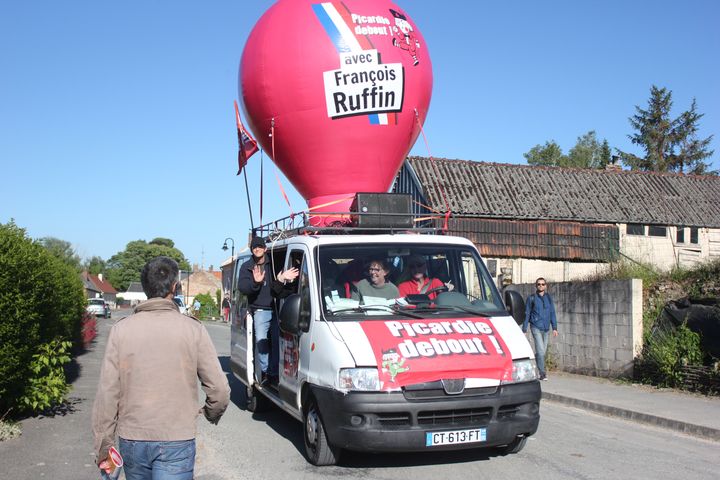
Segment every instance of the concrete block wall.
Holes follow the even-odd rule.
[[[556,367],[562,371],[606,377],[632,376],[633,360],[640,352],[642,345],[642,279],[631,280],[549,283],[549,291],[555,303],[558,322],[558,338],[551,337],[549,350]],[[534,284],[511,285],[507,288],[520,292],[525,299],[536,290]]]

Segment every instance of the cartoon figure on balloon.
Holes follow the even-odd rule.
[[[382,372],[390,374],[390,381],[394,383],[395,381],[395,377],[399,374],[410,370],[410,367],[403,367],[406,359],[398,354],[395,349],[391,349],[382,351]]]
[[[417,50],[420,46],[419,42],[416,38],[412,27],[403,14],[392,9],[389,9],[395,20],[395,25],[390,28],[393,34],[392,44],[396,47],[406,51],[410,54],[413,59],[413,65],[416,66],[419,64],[419,60],[417,56]]]

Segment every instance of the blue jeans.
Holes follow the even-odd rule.
[[[119,449],[124,461],[124,468],[126,480],[192,480],[195,460],[195,440],[173,441],[143,441],[127,440],[120,438]]]
[[[547,350],[549,338],[549,331],[543,331],[531,326],[531,331],[534,341],[536,363],[541,376],[546,375],[545,366],[545,358]]]
[[[278,375],[279,351],[279,326],[272,310],[255,310],[253,317],[253,322],[255,334],[256,348],[256,353],[260,363],[261,371],[270,375]],[[267,339],[269,330],[271,342]],[[270,353],[272,353],[272,357],[269,362]]]

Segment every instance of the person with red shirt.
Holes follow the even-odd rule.
[[[399,284],[398,287],[401,297],[405,297],[412,294],[427,294],[431,300],[436,298],[438,291],[432,291],[438,288],[446,288],[446,286],[440,279],[427,277],[426,260],[421,255],[411,255],[407,261],[408,272],[410,279]]]

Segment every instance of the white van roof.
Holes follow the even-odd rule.
[[[299,235],[275,241],[268,242],[268,248],[284,246],[290,244],[304,244],[310,247],[325,245],[356,244],[420,244],[451,245],[458,245],[473,246],[471,241],[463,237],[439,235],[397,234],[369,234],[367,235]]]

